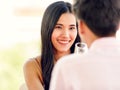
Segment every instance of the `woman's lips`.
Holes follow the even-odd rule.
[[[69,40],[58,40],[58,43],[63,44],[67,44],[71,41]]]

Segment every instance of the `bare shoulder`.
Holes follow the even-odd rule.
[[[42,77],[41,64],[40,66],[41,59],[40,58],[42,57],[38,56],[34,58],[31,58],[25,62],[23,68],[24,76],[27,86],[30,90],[43,90],[43,81]]]
[[[35,68],[37,66],[35,65],[40,65],[40,60],[41,62],[40,56],[36,56],[38,57],[31,58],[27,60],[24,64],[23,68],[24,70],[29,69]]]

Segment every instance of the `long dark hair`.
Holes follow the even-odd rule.
[[[54,58],[53,45],[51,40],[51,36],[55,26],[58,20],[63,13],[68,13],[66,12],[72,13],[72,11],[71,4],[69,3],[67,3],[63,1],[57,1],[59,2],[55,2],[48,6],[44,13],[41,26],[41,42],[42,46],[41,53],[41,61],[42,73],[44,84],[44,89],[47,90],[49,89],[49,85],[51,76],[51,72],[53,68],[54,64]],[[80,39],[78,35],[77,35],[76,39],[70,50],[71,50],[71,53],[75,52],[74,51],[75,44],[76,42],[80,42]]]

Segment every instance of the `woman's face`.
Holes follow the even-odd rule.
[[[54,28],[51,39],[52,41],[52,43],[55,49],[55,51],[60,52],[65,52],[70,50],[70,48],[74,42],[76,38],[77,34],[76,21],[76,19],[74,15],[70,13],[64,13],[66,14],[62,14],[57,23],[55,27]]]

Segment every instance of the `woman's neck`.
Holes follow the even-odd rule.
[[[60,58],[66,55],[69,55],[70,53],[70,49],[69,51],[63,52],[55,52],[55,56],[54,54],[55,61],[59,60]]]

